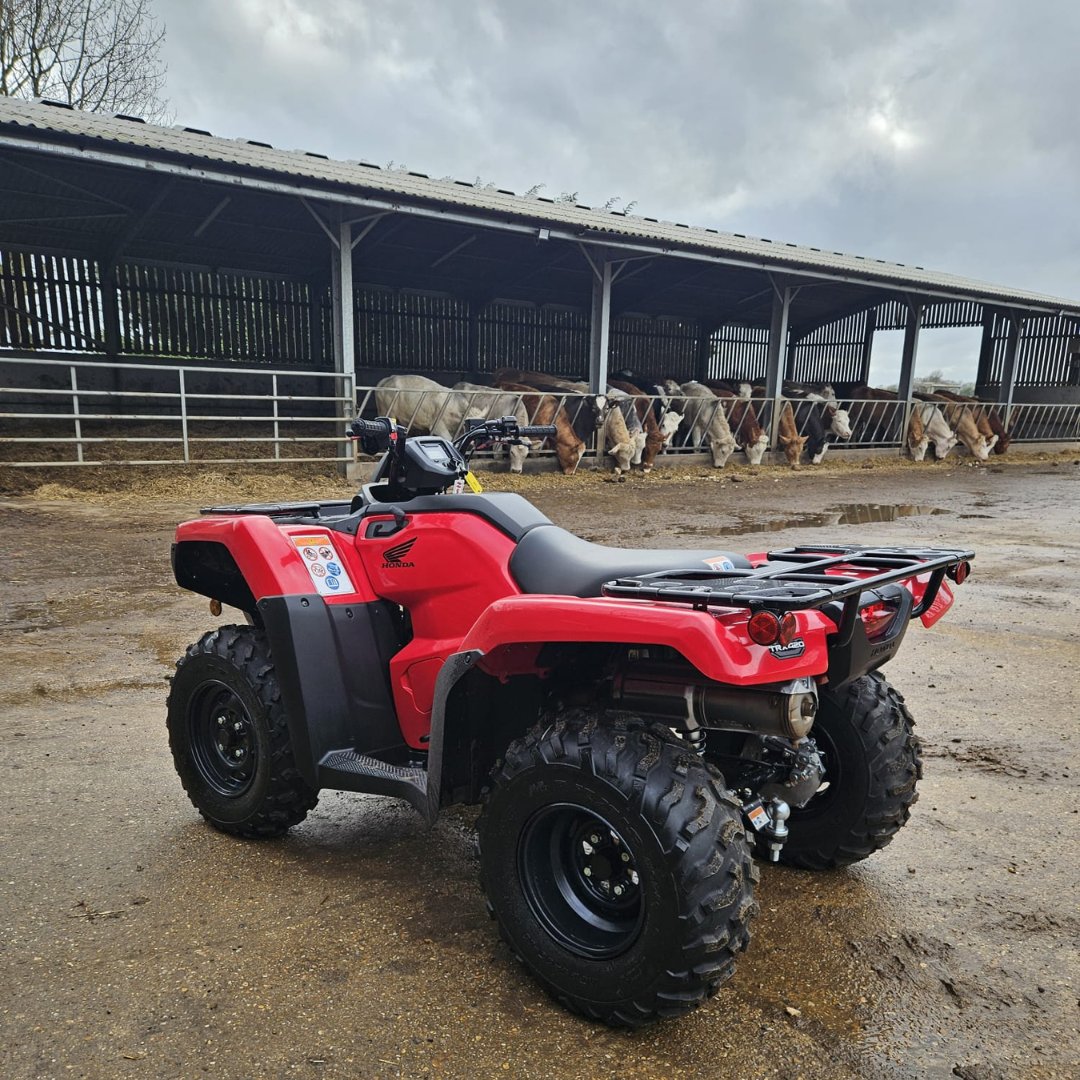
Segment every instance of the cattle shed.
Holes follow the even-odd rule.
[[[215,136],[194,128],[155,126],[133,117],[85,113],[54,103],[0,98],[0,415],[9,432],[18,421],[74,419],[76,445],[82,463],[85,424],[158,402],[146,416],[182,420],[185,461],[192,424],[236,413],[275,425],[263,439],[280,459],[284,420],[320,415],[335,425],[355,407],[357,391],[389,373],[423,373],[445,383],[510,366],[582,378],[601,389],[611,372],[629,369],[646,376],[754,380],[774,402],[785,377],[807,382],[865,383],[876,330],[904,330],[899,397],[910,399],[920,332],[940,327],[981,327],[977,393],[1009,410],[1031,403],[1080,405],[1080,303],[903,265],[514,193],[490,186]]]

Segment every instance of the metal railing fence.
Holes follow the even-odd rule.
[[[0,357],[0,465],[16,467],[123,465],[294,463],[330,462],[354,457],[344,422],[355,402],[354,377],[330,372],[151,364],[121,364],[39,357]],[[18,385],[18,369],[45,369],[54,385]],[[131,383],[133,373],[145,373],[146,386],[129,389],[104,388],[98,383],[119,377]],[[125,451],[142,445],[172,449],[170,456],[129,456]],[[199,380],[241,386],[233,392],[193,387]],[[266,449],[267,453],[231,453],[233,447]],[[299,381],[301,387],[311,386],[313,393],[287,392]],[[337,392],[327,394],[318,381],[331,382]],[[42,456],[29,457],[31,449]]]
[[[298,370],[151,364],[111,364],[100,361],[0,356],[0,465],[23,467],[115,465],[322,463],[354,459],[355,449],[344,433],[347,416],[376,416],[376,386],[356,386],[353,375]],[[542,390],[520,393],[493,388],[486,390],[397,391],[388,407],[411,433],[435,430],[452,438],[460,434],[467,416],[502,415],[507,397],[522,405],[532,424],[543,397],[552,398],[595,457],[605,417],[594,414],[592,395]],[[840,402],[847,411],[853,436],[831,442],[832,452],[850,449],[903,450],[912,401],[885,399]],[[1000,420],[1015,443],[1080,441],[1080,404],[985,404],[980,407]],[[686,418],[663,450],[668,459],[708,451],[710,422],[718,408],[730,416],[733,399],[680,397],[647,398],[659,423],[672,411]],[[772,424],[773,400],[750,399],[757,423],[768,435]],[[531,455],[552,458],[554,448],[533,445]],[[156,453],[138,454],[141,447],[153,447]]]

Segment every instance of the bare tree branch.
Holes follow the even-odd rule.
[[[166,72],[160,56],[165,30],[153,17],[152,0],[0,0],[0,95],[54,98],[87,110],[138,114],[155,121],[167,117],[167,106],[162,96]]]

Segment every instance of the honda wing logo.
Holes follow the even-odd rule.
[[[418,538],[414,537],[384,550],[382,568],[396,568],[413,567],[414,563],[405,561],[405,556],[411,551]]]

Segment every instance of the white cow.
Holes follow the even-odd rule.
[[[685,398],[684,417],[691,430],[693,442],[697,446],[707,441],[712,454],[714,467],[723,467],[736,448],[736,441],[731,432],[727,417],[720,398],[707,387],[695,380],[680,385],[680,394]]]
[[[928,444],[934,443],[935,458],[942,461],[959,441],[955,433],[949,426],[940,408],[931,402],[923,402],[914,404],[912,412],[912,423],[909,427],[909,446],[914,460],[919,461],[923,460]],[[912,445],[912,428],[917,429],[917,423],[922,425],[922,436]]]
[[[469,415],[475,415],[479,409],[485,420],[513,415],[521,427],[528,426],[530,422],[528,412],[523,404],[521,395],[499,390],[491,387],[465,382],[458,382],[451,388],[467,400]],[[511,445],[509,449],[510,463],[510,472],[521,473],[523,464],[532,444],[529,439],[522,439],[522,445]],[[497,445],[494,450],[496,457],[501,456],[501,446]]]

